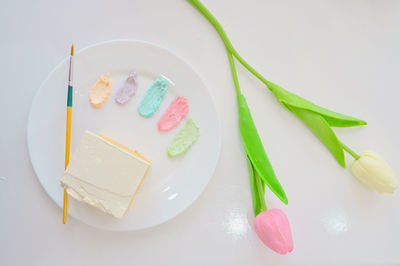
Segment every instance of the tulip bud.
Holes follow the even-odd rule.
[[[360,182],[382,194],[387,193],[393,193],[398,186],[398,181],[394,172],[388,164],[377,154],[373,152],[365,152],[360,155],[360,158],[354,161],[351,168],[353,174]]]
[[[293,243],[291,230],[288,219],[285,213],[278,209],[272,209],[259,213],[256,217],[254,223],[254,227],[257,234],[264,244],[276,252],[281,254],[285,254],[293,250]]]

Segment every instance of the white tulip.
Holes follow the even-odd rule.
[[[390,166],[377,154],[373,152],[365,152],[360,155],[360,158],[354,161],[351,168],[353,174],[360,182],[382,194],[387,193],[393,193],[398,186],[398,181],[396,176],[394,172]]]

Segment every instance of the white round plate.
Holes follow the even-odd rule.
[[[132,205],[130,210],[124,218],[120,220],[86,204],[69,198],[68,215],[92,226],[110,230],[135,230],[147,228],[160,224],[176,216],[192,203],[201,193],[212,176],[218,160],[220,148],[220,127],[216,107],[209,91],[195,71],[182,60],[167,50],[149,43],[125,40],[104,42],[84,49],[75,54],[74,77],[74,92],[72,122],[71,151],[72,155],[85,130],[103,134],[139,152],[153,162],[152,166]],[[59,183],[64,170],[66,107],[68,64],[67,58],[51,72],[38,91],[33,101],[28,122],[27,134],[30,157],[40,183],[53,200],[61,207],[63,200],[63,190]],[[187,118],[191,117],[200,126],[200,137],[186,153],[176,158],[168,158],[166,150],[167,146],[174,136],[186,124],[186,118],[175,128],[167,132],[159,132],[157,128],[158,121],[172,100],[178,95],[185,96],[189,101],[190,108]],[[140,100],[154,79],[162,75],[171,82],[168,91],[158,111],[151,118],[145,118],[139,115],[137,110]],[[91,88],[100,75],[108,73],[113,81],[113,91],[107,102],[100,108],[91,107],[88,96]],[[114,101],[114,95],[128,75],[134,69],[138,74],[138,91],[127,104],[121,106]]]

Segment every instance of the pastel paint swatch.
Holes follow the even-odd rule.
[[[137,73],[134,71],[129,74],[127,78],[121,87],[120,87],[115,96],[115,101],[120,104],[123,104],[127,102],[135,95],[137,88]]]
[[[175,157],[180,155],[186,152],[198,138],[200,135],[200,129],[198,125],[190,118],[189,118],[186,123],[185,127],[181,129],[169,144],[167,148],[167,152],[169,157]]]
[[[189,104],[188,99],[182,96],[178,96],[171,102],[168,108],[165,112],[161,118],[158,123],[158,127],[159,131],[167,131],[177,126],[181,121],[181,120],[185,118],[189,110]]]
[[[146,92],[140,103],[138,110],[141,115],[145,117],[149,117],[153,115],[158,109],[167,91],[168,87],[168,81],[162,77],[155,80],[150,87]]]
[[[112,80],[110,79],[108,74],[103,74],[105,75],[101,75],[92,88],[89,95],[89,99],[91,104],[96,107],[100,107],[101,106],[106,102],[110,95],[112,90]]]

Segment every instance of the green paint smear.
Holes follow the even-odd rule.
[[[141,115],[145,117],[149,117],[155,113],[159,107],[166,93],[168,88],[168,84],[167,80],[161,77],[155,80],[142,99],[140,104],[138,110]]]
[[[198,125],[190,118],[189,118],[186,123],[185,127],[180,130],[170,143],[167,148],[168,156],[173,157],[179,156],[187,151],[193,143],[197,140],[200,135],[200,129]]]

